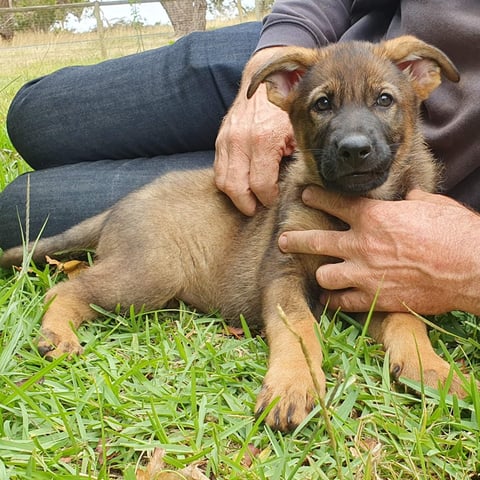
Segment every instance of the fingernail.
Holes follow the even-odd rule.
[[[288,246],[288,240],[286,235],[284,234],[283,234],[279,237],[278,242],[279,248],[282,250],[286,250]]]
[[[302,201],[306,204],[307,204],[312,200],[313,194],[310,188],[308,187],[304,189],[302,193]]]
[[[302,200],[305,205],[307,205],[311,203],[313,201],[314,197],[313,189],[309,187],[307,187],[302,193]]]
[[[320,293],[320,303],[325,306],[331,309],[331,293],[327,291],[324,291]]]

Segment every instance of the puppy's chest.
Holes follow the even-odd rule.
[[[316,168],[312,167],[309,163],[299,158],[295,162],[291,164],[280,186],[280,195],[276,217],[276,224],[278,233],[289,230],[344,230],[348,228],[345,224],[336,218],[320,210],[312,208],[306,206],[302,200],[302,196],[303,192],[307,186],[312,185],[323,186]]]
[[[348,230],[348,225],[326,213],[319,210],[307,207],[301,200],[301,193],[306,185],[298,186],[297,192],[292,192],[287,198],[282,198],[278,212],[276,226],[275,238],[273,243],[276,245],[282,232],[291,231],[322,230]],[[321,264],[337,262],[337,259],[323,255],[320,253],[315,255],[304,254],[284,255],[277,256],[277,260],[284,264],[288,264],[292,267],[296,267],[301,270],[312,274]]]

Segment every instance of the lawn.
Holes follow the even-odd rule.
[[[78,332],[86,352],[79,358],[48,361],[40,357],[35,348],[46,290],[64,275],[48,268],[31,267],[29,271],[0,271],[0,479],[228,479],[373,479],[480,479],[480,394],[475,384],[470,386],[471,397],[462,400],[409,383],[409,389],[391,381],[383,351],[351,319],[343,315],[325,315],[320,319],[319,336],[324,353],[328,392],[323,411],[319,406],[303,424],[290,434],[273,433],[251,414],[266,370],[267,350],[264,338],[230,331],[220,318],[192,311],[187,306],[154,312],[130,311],[128,315],[99,311],[98,319]],[[52,54],[53,44],[44,53],[32,48],[0,51],[0,189],[28,168],[15,152],[5,133],[5,114],[15,92],[25,81],[67,64],[90,63],[98,59],[98,52],[69,47],[68,56]],[[480,329],[477,317],[455,312],[433,319],[438,326],[430,331],[434,347],[459,370],[479,372],[480,362]]]

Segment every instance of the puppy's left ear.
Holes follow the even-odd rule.
[[[301,78],[309,68],[319,60],[319,50],[296,47],[285,47],[282,51],[276,54],[253,75],[251,82],[247,91],[247,98],[251,98],[258,88],[261,83],[266,83],[267,91],[268,100],[287,112],[290,102],[288,101],[290,92],[293,90]]]
[[[460,78],[458,70],[447,56],[440,50],[412,36],[402,36],[397,38],[383,42],[378,45],[380,55],[385,56],[396,64],[402,70],[409,74],[413,82],[414,89],[421,101],[425,100],[441,83],[441,73],[443,73],[447,79],[454,82],[458,82]]]

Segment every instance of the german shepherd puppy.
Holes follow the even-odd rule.
[[[270,350],[268,370],[257,400],[256,413],[260,415],[273,400],[280,399],[266,417],[266,423],[279,430],[290,430],[299,424],[311,410],[317,395],[325,394],[325,378],[322,368],[322,352],[316,333],[315,305],[318,307],[319,290],[314,273],[321,263],[336,261],[322,256],[281,254],[277,246],[278,235],[287,230],[347,228],[334,219],[303,204],[300,196],[306,185],[316,184],[344,195],[355,195],[387,200],[400,199],[413,187],[433,192],[437,187],[438,169],[423,140],[419,124],[419,106],[440,83],[442,72],[451,82],[460,80],[456,68],[442,52],[409,35],[377,44],[362,42],[341,43],[315,50],[292,47],[273,57],[255,74],[247,94],[250,98],[262,82],[266,83],[269,101],[289,113],[299,151],[287,166],[280,181],[280,197],[275,207],[261,210],[252,218],[244,217],[215,186],[212,169],[170,173],[127,196],[110,209],[83,222],[61,234],[38,241],[32,258],[41,262],[46,254],[81,248],[95,248],[95,264],[71,280],[57,285],[45,296],[49,306],[43,318],[38,351],[50,357],[83,352],[74,330],[98,314],[89,305],[94,304],[111,311],[118,306],[157,309],[175,297],[203,311],[218,311],[230,324],[237,324],[242,313],[252,329],[265,329]],[[436,387],[447,379],[451,367],[433,351],[423,322],[411,314],[374,315],[370,332],[388,350],[392,372]],[[21,261],[22,247],[7,250],[0,263],[5,267]],[[455,376],[450,388],[453,393],[463,395],[460,380]]]

